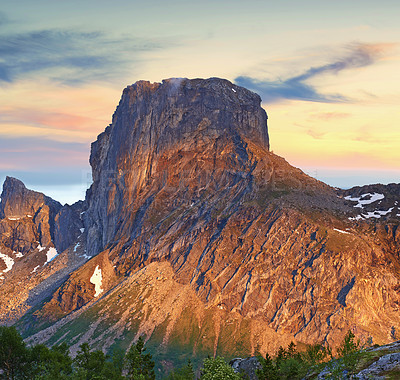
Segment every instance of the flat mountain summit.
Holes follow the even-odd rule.
[[[15,323],[28,340],[50,344],[66,341],[74,350],[85,340],[100,349],[127,348],[139,336],[144,336],[154,357],[164,367],[217,354],[231,357],[270,352],[292,340],[299,344],[328,342],[333,346],[341,341],[349,328],[364,341],[371,338],[378,343],[387,343],[400,328],[399,185],[374,185],[346,190],[335,189],[307,175],[270,151],[266,112],[262,108],[259,96],[224,79],[175,79],[154,83],[140,81],[125,89],[111,123],[92,145],[90,160],[94,179],[85,200],[71,206],[63,206],[45,196],[26,190],[14,179],[6,179],[0,205],[1,218],[0,263],[5,262],[0,283],[0,296],[7,301],[1,305],[0,316],[6,323]],[[43,246],[57,249],[57,255],[45,265],[41,250]],[[11,269],[5,255],[16,263]]]

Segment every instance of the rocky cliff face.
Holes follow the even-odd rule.
[[[140,334],[145,334],[159,359],[168,362],[172,352],[181,352],[181,358],[211,354],[244,355],[257,351],[268,352],[293,340],[303,343],[327,341],[335,345],[351,327],[360,338],[372,337],[381,344],[389,339],[392,328],[399,329],[400,275],[397,198],[391,194],[392,210],[381,218],[360,217],[354,199],[378,201],[376,195],[364,195],[363,189],[343,193],[309,177],[269,151],[267,117],[258,96],[225,80],[212,78],[205,80],[172,79],[159,83],[139,82],[125,89],[111,124],[92,146],[91,159],[94,182],[87,195],[83,219],[89,256],[95,256],[71,275],[33,316],[22,320],[21,325],[28,336],[51,323],[57,323],[31,339],[53,343],[64,339],[75,346],[86,339],[105,349],[117,344],[126,347]]]
[[[226,80],[215,79],[203,80],[169,79],[160,84],[141,81],[125,89],[111,124],[92,146],[90,161],[92,166],[94,183],[89,194],[89,209],[87,215],[90,228],[88,232],[88,245],[94,252],[98,251],[115,238],[120,222],[130,218],[132,207],[144,189],[150,190],[154,193],[168,187],[186,192],[185,198],[186,202],[193,202],[191,198],[207,186],[213,186],[216,190],[234,185],[240,178],[238,176],[247,174],[251,169],[252,162],[247,155],[246,138],[267,151],[269,146],[266,112],[260,107],[261,100],[259,96]]]

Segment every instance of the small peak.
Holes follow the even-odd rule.
[[[3,192],[5,188],[9,188],[16,189],[20,188],[22,189],[26,189],[26,187],[24,183],[20,180],[13,177],[6,176],[6,178],[3,184]]]
[[[61,206],[58,202],[44,195],[43,193],[28,189],[22,181],[15,178],[7,176],[4,182],[1,195],[0,210],[0,218],[9,217],[16,217],[20,218],[28,215],[34,215],[39,208],[44,204],[46,204],[54,210],[58,210]]]

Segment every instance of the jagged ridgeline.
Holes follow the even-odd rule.
[[[3,189],[1,204],[0,278],[1,316],[3,322],[16,325],[29,342],[50,344],[67,342],[75,353],[81,343],[89,342],[92,347],[110,351],[117,347],[126,349],[142,335],[162,374],[172,366],[185,364],[189,358],[198,363],[208,355],[221,355],[227,358],[270,352],[293,341],[299,345],[325,341],[335,347],[350,328],[360,339],[372,338],[375,343],[387,343],[400,327],[399,207],[400,185],[337,190],[308,176],[270,151],[266,115],[259,96],[226,80],[212,79],[169,79],[160,83],[138,82],[125,89],[111,123],[92,145],[90,160],[94,180],[84,202],[63,206],[40,193],[32,192],[16,179],[7,179]],[[47,253],[52,248],[58,253],[48,260]]]

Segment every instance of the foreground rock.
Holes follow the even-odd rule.
[[[231,365],[235,372],[244,375],[246,379],[251,380],[258,380],[258,375],[257,377],[256,371],[261,368],[261,366],[256,356],[243,359],[241,358],[236,358],[231,360],[229,364]]]
[[[386,379],[389,374],[393,375],[393,372],[398,375],[400,375],[400,353],[391,353],[393,354],[388,354],[379,358],[379,360],[374,363],[367,368],[357,374],[355,378],[362,380],[367,380],[372,378],[377,379]]]

